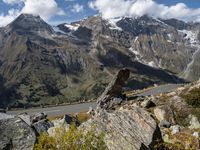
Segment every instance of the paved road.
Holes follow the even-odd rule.
[[[88,111],[89,107],[91,107],[95,108],[96,106],[96,102],[90,102],[92,103],[77,104],[73,105],[61,106],[46,108],[31,109],[23,110],[13,111],[9,111],[6,113],[13,115],[15,115],[21,113],[26,112],[30,114],[33,114],[39,112],[44,112],[48,114],[48,116],[55,116],[67,114],[74,113],[83,112]],[[162,93],[170,92],[177,88],[181,86],[180,84],[165,84],[167,85],[162,85],[149,90],[137,95],[138,96],[143,96],[156,95]]]
[[[171,92],[181,86],[183,85],[181,84],[165,84],[167,85],[162,85],[149,90],[139,94],[136,95],[139,96],[144,96],[157,95],[163,93]]]
[[[48,114],[48,116],[52,117],[66,114],[82,112],[85,112],[89,110],[89,107],[91,107],[95,108],[96,104],[96,102],[90,102],[92,103],[87,103],[71,105],[61,106],[45,108],[28,109],[24,110],[10,111],[7,112],[7,114],[14,115],[21,113],[26,112],[29,114],[32,114],[40,112],[44,112]]]

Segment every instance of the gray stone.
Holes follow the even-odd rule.
[[[172,123],[167,122],[169,121],[164,120],[160,121],[159,126],[159,127],[170,128],[171,124]]]
[[[46,119],[42,120],[41,120],[37,122],[32,124],[32,126],[35,130],[37,134],[45,133],[46,132],[47,134],[48,129],[54,126],[53,123],[52,123]]]
[[[78,127],[80,124],[80,123],[78,119],[76,118],[78,117],[71,116],[66,114],[65,116],[64,114],[64,118],[63,118],[66,124],[68,124],[75,123]]]
[[[19,117],[20,118],[30,126],[31,126],[32,122],[31,124],[31,116],[26,113],[23,113],[18,115],[15,117]]]
[[[6,109],[1,109],[0,107],[0,113],[6,113]]]
[[[162,142],[162,138],[160,130],[156,123],[156,121],[152,118],[148,112],[141,108],[137,107],[134,108],[130,110],[126,109],[122,110],[116,110],[112,112],[112,113],[102,109],[102,110],[91,119],[86,122],[82,125],[81,124],[81,128],[85,129],[89,129],[94,126],[96,127],[95,129],[97,133],[105,133],[105,142],[109,150],[128,150],[153,149],[153,147],[159,143],[156,142]]]
[[[192,129],[199,129],[200,128],[200,124],[198,118],[196,116],[192,115],[189,116],[190,120],[190,124],[189,128]]]
[[[155,107],[156,105],[153,101],[149,100],[146,100],[141,103],[141,107],[146,108]]]
[[[198,132],[194,132],[192,135],[197,138],[199,138],[199,133]]]
[[[130,75],[130,70],[126,69],[121,69],[123,70],[120,70],[111,82],[107,87],[100,97],[97,99],[98,107],[98,108],[111,109],[109,108],[113,106],[111,104],[110,102],[115,99],[112,98],[118,98],[125,99],[125,98],[122,94],[122,87],[123,87],[125,83],[128,79]],[[114,104],[115,104],[115,102],[111,102]]]
[[[89,109],[87,113],[88,114],[92,115],[93,117],[95,114],[95,110],[91,107],[89,107]]]
[[[174,125],[170,127],[171,131],[171,133],[172,135],[180,132],[181,131],[181,127],[178,125]]]
[[[165,105],[161,106],[159,106],[154,109],[154,114],[156,117],[160,122],[163,120],[165,120],[172,124],[175,124],[174,114],[171,108],[169,107],[171,106]]]
[[[12,119],[0,120],[0,149],[9,150],[9,149],[20,150],[32,150],[34,146],[36,140],[36,136],[34,130],[23,121],[22,119],[18,118],[10,118]]]
[[[47,118],[47,114],[43,112],[41,113],[39,113],[31,115],[31,123],[34,123]]]
[[[8,119],[13,118],[14,118],[14,116],[3,113],[0,113],[0,120]]]

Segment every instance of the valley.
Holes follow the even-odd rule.
[[[0,29],[0,59],[1,93],[0,91],[1,100],[0,107],[22,108],[37,107],[41,105],[52,105],[79,101],[82,99],[93,99],[97,98],[109,82],[109,81],[118,70],[124,68],[129,68],[131,71],[131,76],[128,83],[124,88],[128,90],[142,89],[157,84],[159,85],[164,84],[183,83],[199,79],[200,75],[198,62],[199,58],[198,47],[199,40],[198,38],[200,25],[197,23],[187,23],[176,20],[167,20],[155,19],[146,15],[141,17],[135,18],[122,17],[110,20],[101,18],[100,16],[94,16],[69,24],[63,24],[53,27],[37,16],[26,14],[22,14],[10,24]],[[174,21],[184,25],[183,27],[175,26]]]

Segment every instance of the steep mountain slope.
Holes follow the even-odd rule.
[[[0,106],[24,107],[76,101],[79,100],[95,98],[99,95],[107,84],[112,75],[121,68],[128,67],[132,72],[130,81],[126,88],[136,89],[137,88],[143,88],[150,85],[164,83],[174,83],[184,81],[164,69],[178,73],[184,70],[186,66],[192,59],[192,52],[195,51],[192,47],[186,47],[183,40],[176,29],[171,26],[165,27],[165,23],[153,19],[146,16],[136,19],[123,18],[119,20],[105,20],[100,17],[93,17],[71,24],[62,24],[57,27],[53,27],[44,22],[40,17],[26,14],[22,14],[17,19],[7,26],[0,29],[0,71],[1,79]],[[163,33],[174,33],[176,44],[167,43],[168,37]],[[146,25],[140,25],[140,22],[147,19],[152,24],[144,23]],[[176,46],[177,50],[173,49]]]
[[[166,20],[156,19],[146,16],[138,18],[128,18],[128,17],[105,20],[100,17],[92,17],[80,22],[80,25],[89,28],[93,31],[93,46],[95,50],[98,45],[98,42],[100,38],[117,43],[117,46],[121,46],[125,47],[125,49],[129,48],[130,55],[135,58],[138,62],[154,67],[168,70],[186,79],[190,80],[194,80],[199,79],[200,75],[198,71],[199,67],[196,62],[198,62],[199,58],[198,54],[200,42],[199,40],[200,36],[200,24],[196,23],[187,23],[174,19]]]

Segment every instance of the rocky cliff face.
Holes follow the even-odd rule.
[[[0,29],[0,60],[1,90],[0,94],[1,98],[0,106],[25,107],[60,103],[95,98],[99,95],[108,83],[109,79],[121,68],[128,67],[131,71],[130,83],[124,87],[133,89],[142,88],[150,85],[164,83],[174,83],[183,81],[170,72],[162,69],[167,69],[178,73],[177,69],[183,71],[186,63],[191,61],[192,57],[191,46],[187,49],[183,46],[175,52],[171,48],[175,45],[168,46],[170,42],[166,42],[166,35],[163,35],[165,28],[165,24],[161,22],[147,17],[139,18],[135,20],[126,18],[119,20],[105,20],[99,17],[93,17],[77,22],[70,24],[63,24],[56,27],[52,27],[43,21],[40,17],[26,14],[22,14],[17,19],[7,26]],[[176,45],[180,45],[181,38],[175,28],[168,25],[167,31],[173,32],[176,43]],[[161,58],[166,56],[165,60],[163,59],[160,67],[152,65],[161,62]],[[147,22],[141,24],[146,18]],[[179,58],[171,57],[172,55]],[[162,43],[155,44],[160,41]],[[164,56],[162,52],[166,53]]]

